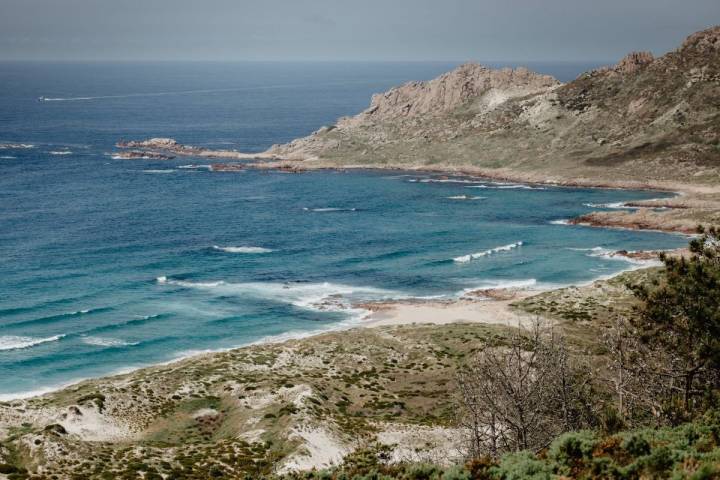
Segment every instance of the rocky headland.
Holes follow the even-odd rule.
[[[305,169],[322,168],[392,168],[464,173],[495,179],[574,186],[622,188],[647,188],[680,192],[684,195],[663,201],[663,212],[654,205],[639,204],[636,211],[597,212],[578,220],[588,224],[680,231],[693,231],[698,224],[720,223],[720,26],[690,35],[679,48],[657,58],[647,52],[632,52],[615,65],[584,73],[565,85],[549,76],[535,73],[523,68],[494,70],[471,62],[428,82],[411,82],[374,96],[368,109],[355,116],[339,119],[335,125],[323,127],[307,137],[255,154],[183,146],[168,138],[118,144],[128,148],[159,149],[180,155],[235,159],[262,160],[261,168],[294,167]]]

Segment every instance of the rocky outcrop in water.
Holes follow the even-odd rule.
[[[131,160],[138,159],[163,160],[170,160],[175,158],[174,156],[156,152],[149,151],[135,150],[130,151],[125,151],[117,152],[112,155],[115,159]]]
[[[154,154],[158,152],[168,152],[180,156],[189,156],[211,158],[236,159],[261,159],[274,158],[273,156],[265,153],[244,153],[233,150],[216,150],[188,145],[184,145],[171,138],[151,138],[146,140],[132,141],[126,141],[122,140],[116,143],[116,147],[123,149],[135,149],[140,152]]]

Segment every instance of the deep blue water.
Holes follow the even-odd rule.
[[[408,296],[453,296],[468,288],[517,283],[543,285],[585,282],[633,266],[601,255],[604,250],[677,247],[686,239],[662,233],[593,229],[551,223],[590,211],[587,205],[663,196],[659,193],[592,189],[533,188],[472,179],[392,172],[320,172],[297,175],[269,172],[218,173],[181,166],[209,162],[190,158],[167,161],[114,160],[109,154],[118,138],[173,137],[185,143],[257,151],[305,134],[366,107],[371,94],[408,80],[432,78],[454,66],[440,63],[376,64],[13,64],[0,64],[0,143],[26,143],[33,148],[0,148],[0,398],[60,385],[75,380],[168,360],[190,352],[231,347],[271,337],[325,329],[355,321],[360,313],[346,308],[352,300]],[[588,65],[534,66],[568,80]],[[38,96],[67,100],[38,103]],[[522,246],[481,253],[520,242]]]

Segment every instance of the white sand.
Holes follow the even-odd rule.
[[[367,305],[373,312],[362,325],[366,327],[389,326],[412,324],[433,324],[468,323],[502,324],[511,326],[526,325],[531,322],[531,316],[515,310],[510,307],[510,303],[535,293],[528,290],[512,292],[507,298],[495,299],[470,299],[466,298],[455,300],[433,301],[408,301],[384,302]]]

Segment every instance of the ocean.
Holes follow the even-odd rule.
[[[46,391],[71,382],[171,360],[192,354],[356,325],[365,313],[351,306],[357,301],[421,296],[453,298],[472,288],[520,285],[539,287],[583,283],[638,265],[607,256],[608,251],[675,248],[686,243],[685,237],[663,233],[611,230],[564,225],[562,221],[598,208],[620,208],[623,201],[668,196],[660,192],[545,187],[400,171],[322,171],[295,175],[268,171],[210,172],[207,159],[182,158],[166,161],[113,159],[115,141],[165,136],[188,144],[260,152],[275,143],[287,142],[367,107],[371,95],[408,80],[430,79],[456,65],[449,63],[236,63],[87,64],[0,63],[0,350],[0,400]],[[568,80],[594,65],[538,64],[532,68]]]

